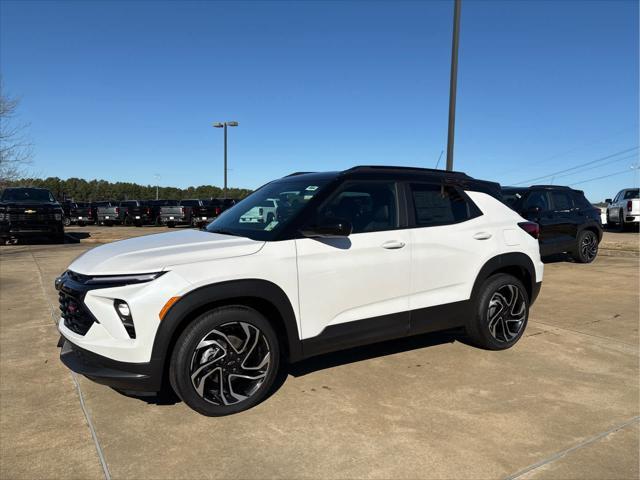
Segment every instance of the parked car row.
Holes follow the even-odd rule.
[[[72,224],[83,226],[89,224],[110,225],[134,225],[139,227],[145,225],[164,225],[171,227],[178,225],[190,225],[196,227],[200,227],[210,222],[237,202],[233,199],[211,199],[207,200],[195,199],[186,199],[184,200],[144,200],[104,201],[87,203],[79,202],[63,202],[62,207],[64,214],[64,223],[67,227]]]

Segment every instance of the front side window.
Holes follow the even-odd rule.
[[[348,182],[335,193],[318,211],[316,222],[329,222],[333,219],[346,220],[352,224],[352,234],[389,230],[398,227],[398,207],[396,187],[395,182]]]
[[[470,219],[475,216],[471,205],[455,188],[448,186],[432,184],[411,184],[410,187],[414,209],[415,225],[418,227],[424,227],[444,225],[459,223]]]
[[[207,227],[207,231],[214,233],[220,233],[239,236],[243,236],[257,240],[271,240],[290,223],[309,201],[319,193],[326,184],[328,180],[306,180],[285,179],[272,182],[259,189],[221,214],[211,223]]]
[[[573,202],[571,197],[569,193],[567,192],[554,191],[552,194],[553,202],[554,206],[554,210],[559,211],[564,211],[569,210],[573,208]]]

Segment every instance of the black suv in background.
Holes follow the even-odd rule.
[[[529,187],[502,187],[503,201],[523,217],[539,224],[540,228],[539,242],[541,255],[546,256],[561,253],[568,253],[577,261],[583,263],[590,263],[596,258],[599,243],[602,238],[602,228],[600,210],[592,205],[585,197],[582,191],[563,186],[543,185],[537,185]]]
[[[18,239],[26,237],[45,237],[57,243],[64,243],[63,209],[53,196],[49,190],[40,188],[5,188],[0,197],[0,238],[4,242],[10,239]]]

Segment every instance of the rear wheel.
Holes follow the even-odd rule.
[[[220,416],[240,412],[256,405],[266,398],[276,378],[280,359],[280,351],[277,335],[267,319],[255,310],[241,306],[217,308],[203,314],[187,327],[178,340],[171,357],[169,377],[173,388],[181,399],[190,407],[203,415]]]
[[[175,227],[175,223],[171,222],[168,222],[167,225],[168,228],[173,228]]]
[[[468,336],[472,343],[481,348],[492,350],[505,350],[516,344],[521,337],[527,325],[529,309],[529,297],[521,281],[512,275],[500,273],[492,276],[485,281],[481,288],[476,307],[475,317],[467,324],[466,331]]]
[[[625,231],[624,212],[622,209],[619,211],[618,222],[618,227],[620,231]]]
[[[572,257],[579,263],[591,263],[596,258],[598,251],[598,239],[596,234],[589,230],[583,230],[578,236],[576,250],[572,253]]]
[[[63,223],[65,227],[66,227],[70,226],[72,222],[70,217],[65,216],[63,219]]]

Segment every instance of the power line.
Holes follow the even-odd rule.
[[[602,176],[592,178],[575,183],[569,185],[569,186],[573,186],[585,183],[592,181],[606,178],[627,173],[634,170],[638,168],[637,166],[636,166],[629,169]]]
[[[603,167],[603,166],[631,159],[637,157],[636,153],[631,155],[627,156],[608,161],[601,164],[581,169],[574,172],[567,173],[562,175],[555,176],[558,178],[575,175],[587,171]]]
[[[513,184],[516,185],[520,185],[532,182],[551,177],[577,169],[581,167],[589,165],[626,153],[630,152],[639,148],[636,146],[631,148],[620,151],[597,159],[582,163],[569,168],[546,175],[533,178]]]

